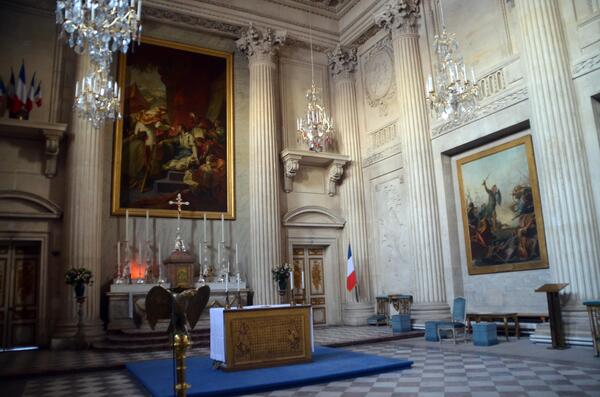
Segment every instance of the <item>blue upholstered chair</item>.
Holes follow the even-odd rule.
[[[463,341],[466,342],[466,300],[462,297],[456,297],[453,302],[451,321],[442,321],[438,322],[437,330],[439,343],[441,343],[443,334],[452,333],[454,343],[456,344],[456,340],[457,334],[462,334]]]

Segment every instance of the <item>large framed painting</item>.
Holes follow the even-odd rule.
[[[548,264],[538,183],[531,136],[528,135],[457,160],[457,167],[468,270],[469,275],[547,268]]]
[[[130,215],[143,215],[148,210],[153,217],[176,217],[178,211],[168,203],[179,194],[191,205],[183,207],[182,216],[190,218],[206,217],[233,219],[235,215],[234,187],[233,90],[232,54],[152,38],[144,37],[134,51],[120,57],[118,80],[124,94],[122,98],[123,119],[116,123],[114,147],[112,203],[112,213],[119,216],[129,210]]]

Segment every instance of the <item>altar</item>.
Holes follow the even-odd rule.
[[[109,292],[106,293],[109,303],[107,330],[112,331],[116,331],[127,330],[142,327],[147,328],[145,314],[141,309],[146,307],[143,303],[149,290],[159,284],[151,283],[145,283],[141,284],[111,284]],[[227,295],[230,303],[237,298],[238,293],[237,284],[235,289],[230,288],[226,294],[225,283],[213,282],[202,284],[196,282],[195,289],[203,285],[207,285],[211,288],[211,293],[207,308],[212,308],[224,307]],[[252,291],[247,287],[246,282],[240,281],[239,290],[243,306],[252,302]],[[203,314],[200,321],[204,323],[208,326],[208,314]],[[163,283],[162,286],[170,289],[170,283]]]
[[[312,318],[312,307],[308,305],[298,305],[293,306],[286,305],[256,306],[249,306],[239,309],[210,308],[210,357],[222,368],[226,370],[233,370],[257,368],[311,361],[314,348]]]

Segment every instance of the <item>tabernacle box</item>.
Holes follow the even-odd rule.
[[[241,309],[232,309],[214,308],[210,309],[211,339],[211,349],[210,357],[217,362],[218,366],[226,370],[233,370],[258,368],[311,361],[314,350],[311,305],[301,305],[291,306],[286,304],[269,306],[248,306]]]

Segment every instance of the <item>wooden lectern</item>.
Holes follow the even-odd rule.
[[[569,285],[568,283],[558,283],[554,284],[545,284],[535,290],[535,292],[546,292],[547,296],[548,307],[552,342],[552,348],[557,349],[562,349],[566,348],[562,319],[560,302],[559,297],[559,291]]]

